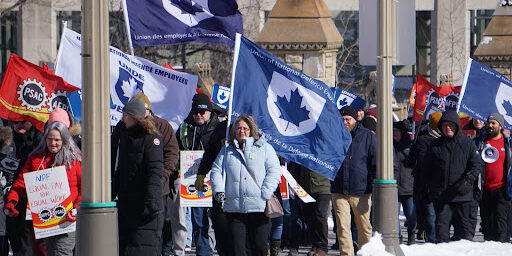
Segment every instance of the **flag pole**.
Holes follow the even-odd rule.
[[[134,55],[134,50],[131,37],[130,27],[128,15],[126,0],[122,0],[123,6],[123,13],[124,15],[126,32],[128,37],[129,44],[131,55]]]
[[[67,21],[64,21],[63,23],[63,27],[60,41],[59,46],[59,48],[62,46],[62,41],[63,43],[64,37],[65,29],[67,29]],[[57,55],[55,62],[55,69],[54,73],[57,74],[57,70],[56,70],[62,54],[60,50],[61,49],[59,49]]]
[[[231,88],[229,97],[227,122],[226,139],[226,145],[228,144],[229,132],[230,122],[231,124],[232,107],[234,94],[235,78],[235,73],[238,61],[240,46],[241,41],[241,37],[242,35],[238,33],[236,33],[233,64],[231,80]]]

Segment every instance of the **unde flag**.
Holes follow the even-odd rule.
[[[274,148],[279,155],[304,166],[333,181],[344,159],[351,141],[351,136],[344,124],[334,101],[334,96],[330,88],[320,81],[314,79],[290,67],[271,54],[247,39],[238,35],[235,47],[234,69],[235,69],[231,96],[232,106],[231,119],[235,119],[241,115],[249,114],[253,116],[258,124],[261,133]]]

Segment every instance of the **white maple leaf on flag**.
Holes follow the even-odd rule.
[[[124,94],[123,96],[130,98],[134,95],[142,92],[138,87],[137,89],[137,83],[133,77],[129,78],[129,81],[123,81],[121,88],[123,90]]]

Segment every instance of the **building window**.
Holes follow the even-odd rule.
[[[486,28],[493,16],[494,10],[470,10],[470,57],[473,58],[473,54],[477,48],[482,38]]]
[[[0,75],[2,79],[8,63],[9,58],[11,53],[17,53],[17,25],[18,11],[11,11],[1,17],[0,22],[0,68],[1,72]]]

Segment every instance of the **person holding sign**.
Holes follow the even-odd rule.
[[[223,209],[227,213],[230,231],[232,236],[233,254],[237,256],[241,255],[245,256],[248,250],[252,251],[251,255],[256,256],[267,255],[268,246],[267,242],[270,230],[270,220],[264,213],[267,200],[271,198],[280,181],[281,174],[280,170],[281,166],[274,149],[258,132],[258,127],[252,116],[247,115],[238,117],[232,126],[229,136],[229,145],[224,146],[214,162],[211,172],[211,178],[214,195],[216,200],[223,204]],[[225,182],[223,177],[225,174]]]
[[[144,102],[139,98],[132,98],[123,109],[123,119],[126,129],[119,139],[119,147],[113,181],[118,185],[112,196],[118,196],[119,243],[119,255],[124,256],[130,255],[137,256],[156,256],[161,254],[160,244],[163,222],[162,216],[163,206],[162,193],[165,180],[163,173],[163,149],[158,130],[150,119],[146,118],[146,108]]]
[[[36,190],[41,191],[41,200],[38,200],[38,204],[49,203],[55,201],[60,201],[55,198],[43,199],[44,190],[51,186],[55,187],[58,184],[52,184],[44,183],[44,177],[40,176],[39,180],[41,185],[37,186],[26,187],[25,174],[61,166],[65,167],[69,186],[70,196],[57,206],[46,212],[33,213],[34,218],[34,228],[39,220],[50,223],[54,217],[65,220],[72,223],[76,221],[76,210],[81,199],[81,152],[74,142],[66,125],[60,121],[56,121],[51,123],[46,127],[41,141],[28,158],[24,166],[14,182],[10,192],[7,198],[7,203],[4,208],[6,215],[10,217],[16,217],[19,213],[15,208],[19,201],[25,194],[27,190]],[[75,245],[75,232],[70,232],[47,237],[44,239],[48,255],[73,255],[72,251]],[[66,212],[58,211],[59,207]],[[46,218],[49,214],[52,218]],[[44,226],[43,222],[40,226]]]

